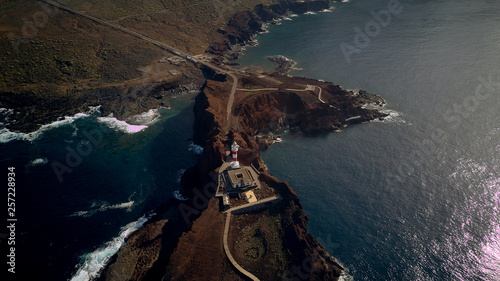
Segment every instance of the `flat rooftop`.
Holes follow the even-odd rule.
[[[258,202],[257,201],[257,199],[253,191],[251,190],[246,192],[245,191],[245,195],[248,203]]]
[[[228,170],[227,172],[230,178],[230,181],[233,183],[241,182],[242,181],[244,182],[251,181],[253,182],[254,180],[250,172],[247,168],[243,167],[244,168],[240,168],[232,170]]]

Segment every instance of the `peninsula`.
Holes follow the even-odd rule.
[[[97,9],[90,0],[88,6],[69,0],[59,2],[41,1],[43,8],[57,9],[62,16],[46,23],[56,29],[80,29],[94,37],[84,47],[76,31],[60,41],[52,41],[54,30],[44,29],[39,33],[48,40],[28,39],[19,43],[18,63],[31,51],[39,52],[52,43],[47,52],[54,52],[55,61],[35,61],[51,71],[45,78],[32,75],[32,68],[24,64],[13,70],[8,65],[17,65],[8,57],[3,57],[4,76],[0,101],[2,107],[14,109],[6,125],[9,130],[29,132],[64,115],[74,114],[91,105],[101,105],[103,112],[126,120],[128,116],[166,105],[163,98],[174,92],[200,88],[194,107],[195,119],[193,141],[204,149],[198,163],[184,173],[181,183],[186,201],[171,200],[156,210],[153,218],[130,237],[101,275],[103,280],[336,280],[343,275],[343,268],[307,230],[307,216],[296,193],[290,185],[271,176],[258,151],[272,143],[266,133],[286,128],[308,134],[338,130],[348,125],[384,118],[385,114],[373,108],[379,108],[385,103],[382,98],[364,91],[354,92],[345,90],[335,84],[302,77],[289,77],[280,71],[272,74],[256,70],[238,71],[230,65],[243,45],[250,43],[256,32],[264,31],[261,26],[288,14],[329,9],[329,1],[296,1],[290,0],[268,1],[240,1],[235,6],[222,1],[200,1],[196,6],[185,1],[163,1],[156,12],[141,11],[134,15],[118,15],[107,9]],[[156,57],[151,64],[131,70],[131,65],[145,59],[144,55]],[[92,63],[81,57],[82,52],[100,58]],[[93,29],[108,34],[106,39],[88,30]],[[57,49],[64,45],[70,46],[68,55]],[[104,44],[96,55],[93,44]],[[165,25],[175,36],[162,31]],[[123,62],[123,56],[129,56],[133,61]],[[24,75],[17,77],[15,72],[24,71]],[[116,8],[110,1],[103,4]],[[109,39],[122,47],[112,46]],[[4,40],[2,48],[10,48]]]

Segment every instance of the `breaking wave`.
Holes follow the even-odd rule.
[[[80,118],[87,117],[88,115],[84,113],[79,113],[75,115],[70,117],[67,116],[62,119],[49,124],[43,125],[37,130],[31,133],[13,132],[5,128],[0,129],[0,143],[6,143],[14,140],[18,140],[33,141],[39,138],[47,131],[63,126],[73,123],[76,120]]]
[[[403,113],[399,112],[395,110],[389,109],[383,109],[378,111],[389,115],[382,120],[376,119],[372,121],[375,122],[379,122],[392,123],[411,124],[406,122],[406,121],[403,117]]]
[[[116,209],[125,209],[129,212],[131,211],[134,203],[134,201],[130,201],[126,202],[112,205],[105,203],[97,207],[97,204],[94,202],[91,206],[91,210],[85,211],[77,211],[70,216],[88,217],[100,212]]]
[[[94,251],[88,254],[86,254],[80,257],[81,261],[76,272],[70,280],[73,281],[88,281],[93,280],[98,277],[103,269],[108,263],[112,256],[116,254],[127,238],[131,234],[143,226],[155,213],[150,213],[149,215],[143,216],[136,221],[130,223],[121,228],[121,230],[118,236],[107,242],[101,247]]]
[[[403,113],[400,112],[392,109],[385,108],[386,105],[380,105],[374,103],[370,104],[363,105],[362,108],[367,109],[377,110],[378,111],[385,114],[389,114],[387,116],[381,120],[377,119],[372,120],[372,122],[396,123],[407,124],[407,123],[406,121],[403,117]],[[412,123],[408,123],[410,125]]]
[[[173,195],[177,200],[186,201],[190,199],[188,198],[183,197],[179,190],[177,190],[173,192]]]
[[[201,155],[202,154],[204,149],[200,146],[193,143],[190,143],[188,150],[188,151],[192,151],[195,154]]]
[[[131,134],[139,132],[145,129],[150,125],[159,119],[160,115],[157,109],[152,109],[148,111],[137,115],[135,115],[128,118],[127,117],[127,121],[122,121],[115,118],[111,116],[105,117],[99,117],[97,121],[117,131],[126,133]]]
[[[110,128],[121,132],[132,134],[132,133],[136,133],[143,130],[147,128],[149,126],[143,125],[131,125],[124,121],[121,121],[113,117],[100,117],[99,119],[98,117],[98,122],[104,124]]]
[[[158,109],[152,109],[148,111],[131,117],[127,119],[128,123],[125,121],[121,121],[111,116],[105,117],[101,117],[102,113],[100,106],[89,106],[89,110],[84,113],[78,113],[73,116],[67,116],[49,124],[43,125],[37,130],[30,133],[13,132],[6,128],[4,123],[0,123],[0,143],[7,143],[14,140],[34,141],[40,138],[47,131],[67,125],[71,124],[78,119],[92,116],[97,118],[98,122],[118,131],[131,134],[144,130],[151,124],[158,120],[160,116]],[[6,115],[12,112],[10,109],[0,108],[0,114]],[[72,135],[75,136],[78,130],[78,128],[74,125],[75,130]]]
[[[177,183],[180,183],[183,175],[185,173],[186,169],[180,169],[177,173],[177,180],[176,178]]]
[[[47,163],[48,163],[48,159],[46,158],[38,158],[32,161],[27,165],[32,166],[38,166],[43,165]]]

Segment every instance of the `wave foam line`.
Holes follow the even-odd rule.
[[[48,163],[48,159],[46,158],[38,158],[36,159],[31,161],[28,165],[31,166],[35,167],[36,166],[40,166]]]
[[[204,148],[201,146],[197,145],[192,142],[191,142],[188,148],[188,151],[190,151],[194,153],[195,154],[199,155],[203,154]]]
[[[89,281],[98,277],[103,269],[108,263],[112,256],[116,254],[120,248],[125,242],[126,238],[131,234],[142,227],[155,213],[152,213],[147,216],[143,216],[136,221],[123,226],[120,233],[118,236],[107,242],[101,247],[91,253],[81,256],[82,263],[78,266],[80,267],[70,280],[73,281]]]
[[[18,140],[33,141],[41,137],[44,132],[66,125],[73,123],[76,120],[80,118],[87,117],[88,115],[84,113],[79,113],[73,116],[67,116],[62,119],[49,124],[43,125],[37,130],[33,132],[29,133],[13,132],[5,128],[0,129],[0,143],[7,143],[14,140]]]
[[[130,134],[136,133],[141,131],[145,129],[150,125],[158,120],[160,116],[158,109],[152,109],[148,111],[137,115],[135,115],[128,118],[127,117],[127,121],[134,124],[130,124],[125,121],[119,120],[111,116],[105,117],[99,117],[98,122],[102,123],[111,128],[115,130]]]
[[[121,121],[113,117],[100,117],[102,113],[100,109],[101,106],[89,106],[89,110],[85,113],[78,113],[73,116],[67,116],[62,119],[49,124],[43,125],[37,130],[31,133],[13,132],[4,127],[5,128],[0,128],[0,143],[7,143],[14,140],[18,140],[33,141],[38,139],[47,131],[66,125],[71,124],[77,119],[92,116],[97,117],[98,122],[102,123],[115,130],[131,134],[144,130],[151,124],[159,119],[160,115],[157,109],[152,109],[146,112],[130,117],[128,120],[133,123],[137,123],[139,125],[134,125],[130,124],[125,121]],[[75,136],[78,129],[76,126],[73,136]],[[0,113],[7,110],[3,108],[0,108]]]
[[[183,197],[179,190],[175,190],[173,194],[176,199],[182,201],[186,201],[190,199],[188,198]]]
[[[113,117],[100,117],[97,121],[117,131],[119,131],[130,134],[136,133],[143,130],[147,128],[149,126],[143,125],[131,125],[124,121],[121,121]]]
[[[112,205],[104,204],[103,204],[97,208],[95,208],[96,204],[94,202],[91,207],[95,209],[91,209],[93,210],[83,211],[78,211],[72,214],[71,216],[89,217],[99,212],[102,212],[107,210],[118,209],[127,209],[127,211],[131,211],[134,201],[128,201],[130,202],[126,202]]]

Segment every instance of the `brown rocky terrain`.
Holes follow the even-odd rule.
[[[229,238],[230,249],[238,263],[262,280],[280,280],[295,277],[310,280],[336,280],[342,273],[343,268],[307,230],[307,217],[295,192],[288,183],[280,181],[269,174],[258,152],[259,146],[254,135],[261,132],[279,129],[279,125],[296,127],[306,133],[338,129],[349,124],[381,118],[385,115],[375,110],[361,107],[367,104],[384,104],[383,98],[362,91],[358,94],[343,90],[337,85],[306,78],[250,74],[238,75],[238,85],[233,106],[231,132],[225,132],[226,122],[226,108],[232,81],[225,79],[207,80],[201,93],[197,96],[195,106],[194,141],[204,147],[204,152],[197,165],[186,171],[182,179],[184,195],[192,198],[179,209],[188,223],[188,231],[183,234],[174,248],[167,251],[172,254],[163,257],[163,269],[156,272],[158,279],[164,273],[164,280],[245,280],[231,265],[224,252],[222,242],[225,216],[222,212],[220,200],[213,197],[213,175],[224,160],[230,143],[237,141],[240,146],[239,159],[242,164],[255,166],[260,172],[260,179],[264,189],[282,196],[280,203],[263,211],[240,215],[234,215],[230,225]],[[143,269],[132,261],[121,265],[135,268],[138,276]],[[107,274],[109,280],[118,280]],[[321,87],[321,100],[317,98]],[[138,232],[150,231],[145,228]]]
[[[307,217],[294,190],[285,182],[281,182],[269,174],[259,154],[255,135],[285,126],[307,133],[340,129],[346,125],[384,117],[379,111],[362,108],[369,103],[383,104],[382,98],[364,92],[356,93],[345,91],[335,84],[304,78],[250,73],[238,76],[238,84],[230,119],[226,120],[226,108],[232,85],[232,80],[191,63],[173,64],[161,62],[163,57],[171,55],[150,44],[89,20],[59,11],[33,36],[24,38],[17,51],[12,51],[12,40],[2,37],[0,48],[11,54],[2,58],[0,84],[0,107],[13,108],[16,112],[8,126],[11,130],[30,131],[61,116],[83,111],[86,106],[101,104],[104,114],[112,113],[120,119],[164,104],[162,99],[169,91],[192,85],[202,87],[195,104],[194,141],[205,149],[199,163],[187,171],[182,178],[183,194],[192,199],[183,203],[167,202],[145,226],[130,237],[100,278],[107,280],[236,280],[244,279],[229,263],[222,246],[225,215],[221,213],[220,202],[212,197],[213,173],[224,161],[228,144],[235,140],[241,145],[239,153],[242,164],[255,166],[260,172],[260,179],[266,190],[282,195],[280,203],[260,212],[233,216],[229,233],[230,250],[241,265],[263,280],[301,279],[316,280],[336,280],[344,269],[307,230]],[[290,11],[298,13],[328,8],[328,1],[251,0],[247,1],[200,1],[194,4],[186,0],[170,1],[122,1],[67,1],[60,2],[73,8],[144,34],[192,54],[208,52],[214,56],[214,63],[227,61],[238,54],[238,46],[249,42],[262,25]],[[0,26],[5,34],[16,33],[26,23],[20,18],[32,15],[41,9],[36,1],[8,1],[0,16]],[[16,21],[9,20],[12,14],[16,15]],[[182,74],[174,75],[172,69]]]
[[[152,44],[83,17],[56,9],[42,2],[31,0],[2,1],[0,11],[0,71],[0,107],[14,110],[5,123],[7,128],[14,131],[30,132],[61,117],[85,111],[88,105],[102,105],[106,115],[110,113],[122,120],[143,110],[165,106],[160,97],[158,89],[174,87],[179,84],[189,87],[202,86],[199,78],[204,76],[191,63],[172,64],[162,59],[173,55]],[[202,0],[195,3],[187,0],[165,1],[154,0],[136,1],[59,0],[59,3],[73,9],[145,35],[193,55],[207,53],[215,56],[214,61],[226,61],[223,57],[234,58],[239,53],[231,51],[249,42],[256,33],[261,30],[261,25],[283,15],[288,11],[297,13],[328,8],[328,0],[295,1],[285,0]],[[182,73],[182,77],[178,77],[170,71]],[[0,122],[4,121],[4,116],[0,116]],[[156,84],[160,87],[149,87]]]

